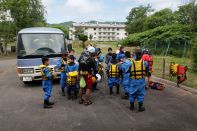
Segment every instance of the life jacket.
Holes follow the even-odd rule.
[[[76,71],[72,71],[74,72],[70,72],[68,73],[67,82],[68,85],[75,85],[77,82],[78,76],[78,72]]]
[[[113,78],[121,77],[120,76],[120,72],[119,71],[118,64],[111,64],[110,67],[109,72],[109,76]]]
[[[47,68],[49,71],[52,77],[53,73],[51,69],[52,68],[48,68],[50,67],[44,65],[40,65],[39,67],[41,70],[42,80],[48,80],[47,76],[46,78],[46,73],[44,72],[44,68]]]
[[[152,71],[153,65],[153,56],[148,54],[144,54],[142,57],[142,60],[147,61],[149,65],[149,70]]]
[[[143,60],[139,60],[141,61],[132,61],[132,67],[131,65],[130,70],[131,74],[130,72],[130,77],[133,79],[140,79],[145,78],[145,77],[147,73],[145,66],[145,64]]]
[[[175,64],[174,62],[171,62],[170,67],[170,73],[172,76],[176,76],[177,74],[179,64]]]
[[[170,74],[173,76],[177,76],[177,84],[179,84],[185,81],[187,78],[186,71],[187,73],[187,67],[185,66],[181,66],[183,65],[176,64],[173,62],[171,62],[170,67]]]
[[[97,69],[99,74],[100,74],[101,71],[102,73],[103,67],[103,66],[99,61]]]
[[[65,62],[63,58],[61,58],[61,62],[64,66],[65,65],[67,64],[66,60]],[[61,67],[60,70],[61,72],[65,72],[65,67]]]
[[[179,84],[185,81],[187,78],[186,71],[187,73],[187,67],[185,66],[179,65],[177,68],[177,81],[178,79],[177,84]]]

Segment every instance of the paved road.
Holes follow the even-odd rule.
[[[196,131],[197,129],[197,95],[172,87],[168,87],[163,91],[148,90],[145,103],[147,111],[140,113],[136,111],[132,112],[128,110],[129,106],[128,101],[123,100],[122,101],[118,95],[109,96],[105,81],[99,85],[100,91],[92,94],[92,97],[94,104],[90,106],[79,105],[77,101],[69,101],[64,97],[60,96],[58,83],[54,85],[54,95],[53,99],[55,100],[56,104],[53,109],[45,110],[42,107],[42,96],[43,94],[40,83],[38,83],[28,86],[23,85],[16,76],[16,64],[15,60],[9,60],[5,61],[0,61],[0,131],[51,131],[55,130],[70,131],[145,131]]]

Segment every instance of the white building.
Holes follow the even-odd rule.
[[[90,40],[90,36],[92,36],[92,40],[95,41],[115,41],[123,39],[126,37],[127,37],[128,33],[125,30],[125,25],[123,24],[118,24],[116,23],[110,24],[94,23],[96,24],[90,23],[74,23],[72,27],[69,30],[69,38],[75,41],[76,37],[74,33],[76,30],[76,28],[80,28],[83,29],[84,33],[87,35],[89,40]]]

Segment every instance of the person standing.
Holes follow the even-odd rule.
[[[61,72],[60,85],[61,90],[62,94],[62,96],[65,96],[65,92],[66,82],[66,78],[65,67],[67,64],[67,59],[68,55],[69,54],[65,53],[61,55],[63,56],[58,60],[57,65],[57,66]]]
[[[123,97],[122,95],[122,99],[128,99],[129,97],[129,85],[130,81],[129,83],[130,79],[130,75],[129,70],[131,63],[131,55],[129,51],[126,51],[125,54],[125,58],[123,58],[123,62],[121,66],[122,71],[123,75],[122,80],[122,84],[124,89],[124,93],[125,93]]]
[[[71,99],[71,91],[73,87],[74,93],[74,98],[77,99],[77,93],[78,89],[77,88],[78,72],[78,65],[74,62],[75,58],[73,55],[69,55],[68,58],[68,65],[66,65],[65,70],[67,77],[67,89],[68,99]]]
[[[49,102],[49,98],[51,97],[52,93],[52,80],[53,76],[52,71],[48,66],[49,66],[49,58],[45,57],[43,57],[42,60],[43,65],[40,65],[42,77],[42,86],[44,93],[44,108],[52,108],[52,105],[54,105],[54,102]]]
[[[116,94],[119,94],[120,80],[121,68],[117,59],[116,58],[116,54],[113,54],[112,57],[112,59],[107,68],[108,82],[108,84],[110,95],[114,94],[113,93],[113,88],[115,85],[116,89]]]
[[[92,79],[93,75],[95,77],[97,73],[96,64],[96,62],[94,58],[95,54],[95,48],[91,46],[87,48],[88,55],[87,53],[82,53],[82,55],[80,57],[78,63],[79,61],[79,72],[81,77],[83,77],[86,83],[86,86],[84,90],[85,90],[85,99],[83,99],[83,90],[80,86],[79,92],[80,100],[79,99],[79,104],[83,104],[88,105],[92,104],[92,101],[90,99],[90,94],[92,86]]]
[[[129,71],[130,71],[130,87],[129,94],[130,106],[130,110],[134,110],[134,104],[136,97],[139,105],[139,107],[138,111],[140,112],[145,111],[145,107],[144,109],[143,105],[145,94],[145,84],[146,86],[145,78],[149,69],[148,63],[142,60],[142,53],[140,50],[136,51],[136,59],[134,60],[132,60]]]

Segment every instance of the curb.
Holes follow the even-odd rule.
[[[153,76],[152,75],[152,79],[161,83],[164,84],[169,83],[167,84],[173,87],[177,88],[177,84],[174,82],[160,78]],[[190,92],[194,94],[197,94],[197,89],[192,88],[184,85],[180,85],[180,89]]]

